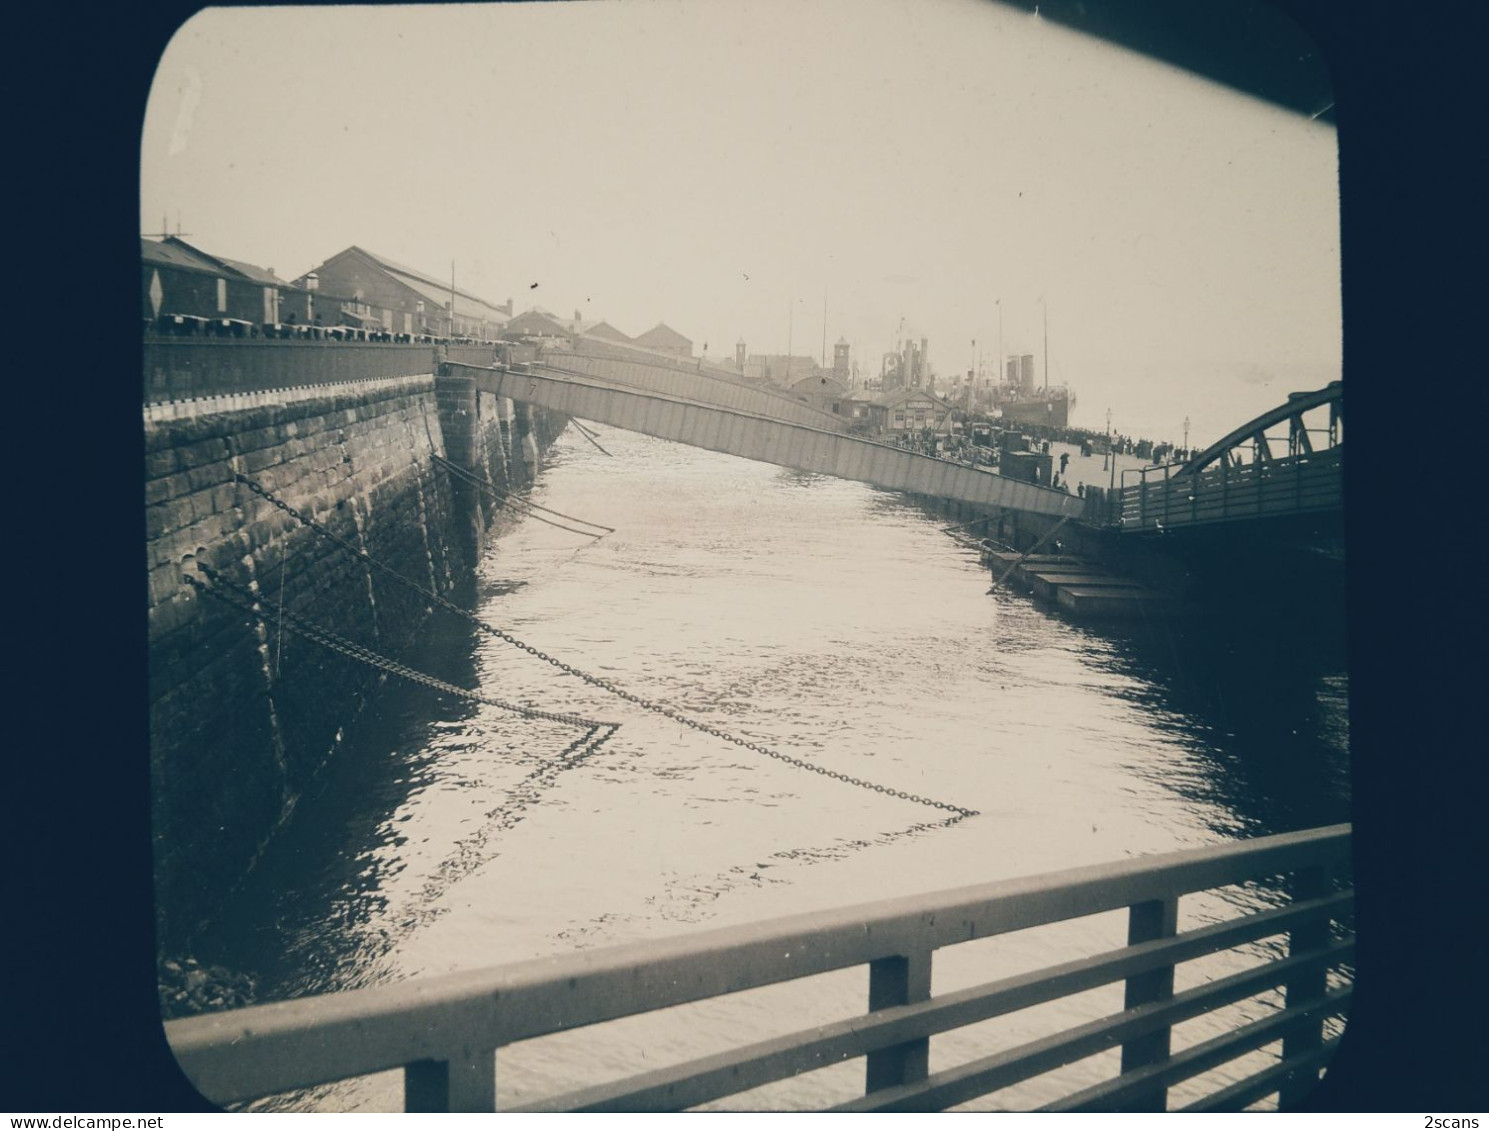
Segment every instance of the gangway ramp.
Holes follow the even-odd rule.
[[[442,368],[450,374],[471,377],[479,391],[571,416],[697,447],[787,467],[869,483],[882,488],[955,501],[983,508],[999,508],[1053,516],[1080,515],[1084,503],[1080,498],[968,466],[819,427],[548,368],[539,362],[523,370],[448,362]]]
[[[846,417],[826,411],[781,391],[756,385],[739,378],[733,379],[663,359],[638,359],[623,357],[593,356],[579,352],[545,348],[536,362],[549,372],[591,377],[648,391],[777,419],[787,420],[831,431],[848,431],[849,421]]]

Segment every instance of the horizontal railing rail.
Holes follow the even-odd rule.
[[[595,378],[765,416],[788,420],[836,431],[847,431],[849,419],[810,405],[782,391],[757,385],[732,376],[721,377],[712,372],[685,366],[669,365],[654,359],[600,357],[549,350],[538,359],[538,364],[553,372]]]
[[[358,990],[171,1021],[166,1034],[185,1074],[210,1101],[233,1103],[403,1067],[407,1110],[494,1110],[497,1049],[514,1042],[846,968],[869,968],[869,1011],[832,1023],[548,1099],[532,1110],[681,1110],[854,1057],[866,1059],[866,1094],[841,1110],[925,1110],[954,1105],[1114,1047],[1123,1048],[1120,1076],[1069,1097],[1071,1106],[1162,1110],[1168,1085],[1281,1039],[1283,1061],[1222,1090],[1218,1103],[1247,1105],[1276,1090],[1288,1101],[1316,1078],[1325,1060],[1324,1021],[1347,1008],[1349,986],[1328,986],[1327,972],[1350,960],[1352,895],[1335,874],[1349,859],[1349,827],[1344,825],[874,903],[412,982]],[[930,995],[931,955],[942,947],[1125,908],[1129,911],[1128,946],[939,996]],[[931,1035],[1120,981],[1126,985],[1125,1007],[1117,1013],[932,1076],[926,1069]],[[1293,902],[1181,932],[1176,929],[1179,898],[1214,888],[1287,876]],[[1229,1034],[1170,1056],[1169,1033],[1174,1024],[1281,987],[1286,1007]],[[1287,955],[1175,994],[1175,964],[1282,934],[1288,937]]]
[[[176,340],[165,338],[143,342],[143,403],[152,404],[345,382],[432,374],[436,369],[438,347],[428,344],[265,339]]]
[[[1223,464],[1198,474],[1184,473],[1178,465],[1142,469],[1140,481],[1121,488],[1121,525],[1124,530],[1144,530],[1338,509],[1343,505],[1343,447],[1233,467]]]
[[[665,367],[686,371],[699,372],[722,379],[758,387],[757,383],[748,381],[739,370],[729,365],[691,356],[686,357],[651,348],[590,337],[581,334],[571,339],[570,352],[592,357],[634,361],[649,364],[659,364]]]
[[[443,360],[481,366],[490,366],[498,363],[500,343],[463,344],[451,343],[440,346],[440,355]]]
[[[883,488],[958,501],[985,508],[998,506],[1050,515],[1079,515],[1084,502],[1066,493],[893,445],[772,416],[728,408],[719,404],[641,388],[604,378],[557,372],[540,362],[524,368],[465,367],[466,374],[476,377],[476,389],[563,415],[796,469],[864,481]]]

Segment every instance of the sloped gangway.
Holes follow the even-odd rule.
[[[731,406],[740,387],[706,378],[693,386],[694,397],[646,389],[548,362],[547,358],[519,368],[473,365],[449,360],[441,364],[442,374],[473,377],[477,390],[585,420],[749,459],[868,483],[879,487],[990,508],[996,507],[1058,517],[1080,515],[1085,502],[1080,498],[971,467],[809,424]],[[718,401],[698,399],[712,385],[717,387]]]

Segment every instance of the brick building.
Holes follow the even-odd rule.
[[[573,333],[569,323],[541,307],[534,307],[511,318],[506,324],[503,331],[504,336],[508,338],[554,338],[569,339]]]
[[[633,339],[605,321],[578,322],[576,317],[576,322],[579,328],[579,332],[588,337],[595,338],[622,344],[633,344]]]
[[[304,289],[276,276],[272,269],[211,255],[172,235],[161,240],[141,239],[142,289],[142,319],[156,324],[163,315],[230,321],[257,327],[290,319],[306,319],[310,297]]]
[[[315,275],[315,311],[326,325],[341,324],[404,334],[470,338],[494,342],[513,315],[511,299],[501,306],[461,289],[354,245],[335,255],[295,282],[304,288]]]
[[[823,371],[814,358],[800,355],[749,355],[744,364],[743,372],[747,378],[777,385],[784,388],[790,388],[802,379],[823,375]]]
[[[633,343],[639,346],[685,358],[692,358],[692,341],[659,321],[656,326],[633,339]]]
[[[851,417],[851,406],[846,385],[823,372],[812,375],[800,378],[790,386],[790,393],[798,399],[824,411]]]

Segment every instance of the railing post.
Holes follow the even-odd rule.
[[[928,1000],[930,996],[932,952],[925,950],[910,956],[894,956],[869,963],[869,1011]],[[866,1093],[925,1079],[928,1073],[929,1037],[924,1037],[869,1053],[866,1057]]]
[[[494,1049],[474,1050],[463,1049],[461,1057],[453,1061],[425,1060],[412,1063],[405,1067],[405,1111],[410,1113],[453,1112],[494,1112],[496,1107],[496,1053]]]
[[[1178,897],[1133,904],[1129,913],[1128,946],[1174,936],[1177,929]],[[1128,1009],[1172,997],[1174,982],[1174,966],[1169,965],[1129,977],[1125,984],[1124,1008]],[[1120,1069],[1124,1073],[1167,1060],[1170,1054],[1170,1026],[1128,1041],[1122,1045]],[[1160,1085],[1149,1091],[1134,1095],[1121,1109],[1128,1111],[1166,1111],[1167,1087]]]
[[[1282,1061],[1317,1050],[1323,1042],[1323,1017],[1299,1021],[1283,1038]],[[1284,989],[1285,1006],[1292,1007],[1323,996],[1327,988],[1327,970],[1322,968],[1299,974],[1288,981]],[[1331,919],[1325,918],[1295,928],[1288,933],[1288,952],[1290,957],[1323,948],[1331,939]],[[1290,888],[1294,903],[1328,894],[1328,871],[1323,866],[1297,871]],[[1283,1110],[1292,1109],[1312,1092],[1317,1083],[1319,1070],[1315,1068],[1291,1077],[1278,1092],[1278,1107]]]

